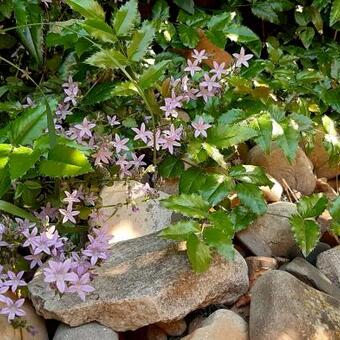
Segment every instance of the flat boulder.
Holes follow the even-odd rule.
[[[276,339],[299,340],[315,340],[319,339],[326,340],[333,340],[340,339],[340,301],[307,285],[287,272],[277,270],[273,270],[266,273],[257,280],[251,291],[252,295],[250,310],[249,333],[251,340],[271,340]]]
[[[179,320],[192,311],[217,303],[231,304],[246,292],[249,284],[248,280],[247,265],[242,256],[237,252],[234,261],[228,261],[216,255],[207,271],[203,273],[195,273],[191,268],[185,252],[178,250],[178,243],[162,239],[156,233],[146,236],[122,242],[112,245],[109,259],[96,269],[92,284],[95,288],[94,292],[88,295],[85,303],[75,294],[66,294],[60,297],[43,281],[41,269],[29,284],[29,291],[34,305],[38,313],[47,319],[56,319],[72,326],[78,326],[87,322],[96,321],[103,325],[118,331],[134,330],[141,327],[159,322],[166,323],[175,320]]]

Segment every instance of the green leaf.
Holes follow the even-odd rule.
[[[325,209],[326,209],[328,202],[327,198],[321,194],[314,194],[310,196],[305,196],[301,198],[297,205],[297,210],[301,217],[306,218],[316,217],[322,214]]]
[[[330,15],[330,26],[332,26],[340,20],[340,0],[333,0]]]
[[[167,0],[157,0],[152,9],[152,15],[153,19],[166,20],[169,18],[169,7],[166,1]]]
[[[203,236],[206,243],[210,246],[216,249],[218,253],[226,258],[226,259],[233,260],[235,255],[235,252],[232,241],[232,238],[227,235],[220,230],[221,229],[213,228],[205,228],[204,231]]]
[[[331,226],[330,230],[336,235],[340,236],[340,196],[338,196],[332,203],[332,204],[329,210],[330,214],[332,218]]]
[[[232,183],[229,178],[224,175],[212,174],[208,174],[205,178],[204,184],[199,187],[199,192],[203,198],[209,202],[211,206],[214,206],[221,202],[230,192],[232,187]]]
[[[249,224],[253,222],[257,217],[254,213],[244,206],[240,205],[233,209],[229,215],[229,217],[233,224],[235,232],[237,232],[246,229],[249,225]]]
[[[136,95],[138,92],[138,90],[135,84],[134,84],[130,81],[126,81],[115,85],[111,92],[111,96],[123,96],[121,97]]]
[[[246,141],[256,136],[257,132],[253,129],[249,127],[241,125],[233,124],[235,125],[225,125],[219,124],[212,127],[208,130],[207,142],[216,146],[220,148],[228,148],[230,147]]]
[[[272,128],[273,130],[272,122],[271,118],[269,114],[264,114],[255,120],[253,125],[252,126],[258,133],[258,137],[254,138],[255,142],[259,145],[262,150],[267,153],[270,153],[272,137]]]
[[[167,239],[177,240],[179,241],[184,240],[188,240],[189,236],[200,231],[200,225],[196,221],[190,220],[188,221],[180,221],[162,230],[159,235]]]
[[[259,41],[259,37],[251,30],[248,27],[240,25],[231,25],[227,27],[226,28],[225,32],[226,32],[228,38],[232,41],[240,43],[244,43],[248,42]]]
[[[138,8],[138,4],[137,0],[130,0],[122,6],[120,8],[117,12],[114,17],[113,24],[115,31],[118,37],[127,35],[129,32],[140,19],[139,16]]]
[[[90,65],[106,69],[112,69],[121,68],[127,65],[128,65],[128,61],[124,55],[120,52],[113,49],[109,49],[105,50],[102,50],[98,52],[97,52],[87,59],[86,58],[85,62]]]
[[[297,215],[292,215],[290,218],[291,227],[293,232],[294,237],[297,243],[301,249],[305,257],[313,250],[319,240],[320,236],[320,230],[318,225],[315,221],[311,220],[304,220],[301,216]]]
[[[11,186],[11,182],[9,173],[8,166],[4,166],[6,167],[0,169],[0,198],[6,193]]]
[[[277,145],[281,148],[289,161],[293,161],[295,159],[298,146],[299,138],[299,131],[291,124],[283,124],[281,125],[282,129],[282,134],[277,137],[276,141]]]
[[[52,177],[56,177],[75,176],[84,174],[92,171],[91,165],[86,157],[82,152],[78,150],[62,144],[57,144],[54,148],[50,150],[47,160],[43,160],[40,164],[40,171],[43,175]]]
[[[0,210],[1,210],[12,215],[17,216],[30,221],[36,221],[36,218],[31,214],[25,210],[21,208],[20,208],[13,204],[2,200],[0,200]]]
[[[291,2],[287,0],[276,0],[270,1],[264,0],[266,1],[258,1],[254,3],[251,7],[251,10],[254,15],[266,21],[268,21],[275,24],[279,24],[280,22],[278,14],[280,12],[286,11],[294,7],[294,3]]]
[[[202,145],[203,149],[206,151],[210,158],[211,158],[219,165],[224,169],[228,168],[227,167],[227,164],[224,159],[224,157],[217,148],[212,145],[209,144],[205,142]]]
[[[208,218],[210,222],[211,222],[213,227],[220,230],[225,234],[231,239],[233,238],[235,233],[233,223],[230,217],[230,213],[226,211],[219,210],[213,212],[209,214]]]
[[[174,0],[174,3],[179,7],[185,11],[191,14],[194,14],[195,10],[194,9],[194,0]]]
[[[112,43],[116,41],[117,39],[112,28],[107,24],[104,21],[96,19],[87,19],[82,25],[83,28],[93,37],[104,42]]]
[[[178,28],[178,32],[180,39],[184,46],[188,47],[189,48],[195,48],[197,45],[199,41],[199,37],[198,33],[195,28],[188,26],[184,24],[179,24]]]
[[[267,206],[263,197],[263,193],[261,191],[255,184],[247,183],[239,183],[236,185],[236,189],[238,197],[243,205],[250,209],[251,211],[257,215],[261,215],[265,213],[267,209]]]
[[[182,173],[180,177],[179,188],[180,193],[198,193],[199,189],[203,186],[206,180],[205,174],[199,169],[195,167],[191,167]]]
[[[196,235],[192,234],[191,234],[187,242],[187,254],[190,262],[195,272],[203,272],[207,270],[208,269],[211,262],[211,258],[210,251],[209,247],[202,242]]]
[[[183,161],[178,158],[171,155],[169,155],[165,160],[160,163],[158,168],[160,176],[167,178],[174,178],[178,177],[183,173],[184,169],[184,165]]]
[[[153,39],[155,32],[155,30],[151,23],[144,22],[142,28],[134,33],[132,37],[132,40],[127,48],[127,53],[129,60],[134,61],[136,62],[141,60],[143,58],[147,51]]]
[[[218,124],[223,125],[231,124],[240,122],[247,118],[248,118],[248,114],[244,111],[240,109],[232,109],[222,114],[218,119]]]
[[[273,184],[267,176],[262,168],[258,166],[248,165],[238,165],[230,168],[229,175],[235,179],[239,181],[247,183],[251,183],[260,186],[270,186],[270,188]]]
[[[315,31],[313,27],[302,27],[297,30],[297,34],[299,37],[305,48],[308,49],[312,42],[315,35]]]
[[[163,60],[158,63],[151,66],[143,72],[139,80],[139,85],[143,90],[147,89],[155,85],[160,79],[166,69],[166,68],[170,62],[170,60]]]
[[[84,105],[92,105],[98,103],[103,102],[112,98],[112,93],[111,93],[114,89],[116,85],[117,84],[109,83],[102,83],[95,85],[87,94],[87,95],[83,97],[81,104]]]
[[[74,11],[78,12],[87,19],[95,19],[103,21],[105,20],[105,14],[103,10],[99,4],[96,1],[92,0],[65,0],[66,4],[68,4]]]
[[[178,195],[174,195],[161,201],[162,205],[167,208],[175,211],[184,215],[184,216],[198,218],[204,218],[207,216],[209,208],[209,203],[205,201],[202,197],[196,194],[182,194]]]

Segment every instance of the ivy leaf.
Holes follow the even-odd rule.
[[[188,195],[190,194],[182,194],[178,195],[174,195],[161,201],[163,206],[176,212],[183,214],[184,216],[198,218],[204,218],[208,215],[208,211],[210,206],[209,203],[204,200],[200,195],[194,194]]]
[[[184,166],[183,161],[179,159],[176,157],[169,155],[165,160],[161,162],[158,168],[159,172],[162,177],[169,178],[174,178],[178,177],[182,174],[184,170]]]
[[[322,214],[325,209],[326,209],[328,202],[327,198],[321,194],[314,194],[310,196],[305,196],[301,198],[297,205],[297,210],[301,217],[303,218],[307,218],[316,217]]]
[[[276,141],[277,145],[281,148],[289,161],[293,161],[295,158],[298,146],[299,138],[299,132],[292,125],[288,124],[283,124],[281,125],[282,129],[282,134],[277,137]]]
[[[87,32],[93,37],[104,42],[112,43],[116,41],[117,39],[112,28],[102,20],[94,19],[87,19],[82,25]]]
[[[114,17],[113,24],[116,33],[118,37],[127,35],[129,32],[140,19],[138,9],[138,4],[137,0],[130,0],[118,10]]]
[[[184,46],[188,47],[189,48],[195,48],[197,45],[199,41],[199,36],[195,28],[188,26],[184,24],[179,24],[178,28],[178,32],[180,39]]]
[[[169,63],[170,63],[170,60],[164,60],[151,66],[146,70],[144,71],[139,80],[139,84],[142,89],[147,89],[155,85],[155,83],[159,81]]]
[[[141,60],[143,58],[147,51],[153,39],[155,32],[155,30],[151,23],[144,22],[141,29],[135,32],[132,37],[132,40],[127,48],[127,53],[129,60],[134,61],[136,62]]]
[[[238,165],[230,168],[229,175],[235,179],[239,181],[247,183],[251,183],[260,186],[267,186],[267,185],[271,187],[273,184],[270,180],[266,175],[262,168],[258,166],[248,165]]]
[[[199,188],[199,192],[205,200],[209,202],[211,206],[214,206],[221,202],[230,192],[232,187],[232,183],[229,178],[223,175],[214,174],[210,174],[206,176],[204,184]]]
[[[330,26],[332,26],[340,20],[340,1],[338,0],[333,0],[330,15]]]
[[[224,159],[224,157],[217,148],[212,145],[209,144],[205,142],[202,145],[203,149],[206,151],[210,158],[211,158],[219,165],[224,169],[228,168],[227,167],[227,165]]]
[[[338,196],[332,203],[332,204],[329,210],[331,217],[332,217],[331,228],[330,228],[333,233],[340,236],[340,196]]]
[[[302,27],[297,30],[297,34],[299,37],[305,48],[308,49],[312,42],[315,35],[315,31],[313,27]]]
[[[211,256],[209,247],[200,240],[196,235],[192,234],[191,234],[187,242],[187,254],[190,262],[195,272],[203,272],[207,270],[208,269],[211,262]]]
[[[127,65],[128,65],[128,61],[124,55],[120,52],[113,49],[105,49],[107,50],[102,50],[98,52],[97,52],[87,59],[86,58],[85,63],[98,67],[106,69],[114,69],[123,67]]]
[[[182,173],[180,177],[179,188],[180,193],[197,193],[204,184],[206,180],[206,178],[204,174],[200,169],[193,167],[192,167]]]
[[[225,212],[221,210],[219,210],[213,212],[209,214],[208,218],[210,222],[211,222],[213,227],[220,230],[225,234],[231,239],[233,238],[235,233],[233,223],[230,217],[230,216],[229,212]]]
[[[267,206],[265,202],[263,197],[263,193],[261,191],[255,184],[247,183],[239,183],[236,185],[236,189],[238,197],[243,205],[250,209],[251,211],[257,215],[261,215],[265,213],[267,209]]]
[[[240,231],[248,227],[250,223],[254,221],[255,220],[257,216],[247,208],[244,206],[237,206],[236,208],[232,209],[231,214],[230,212],[229,217],[233,224],[235,231],[236,232]]]
[[[298,215],[292,215],[290,218],[291,227],[296,241],[303,253],[305,257],[314,249],[320,237],[320,230],[318,224],[313,220],[304,219],[304,218]]]
[[[228,148],[230,147],[246,141],[256,136],[257,132],[253,129],[249,127],[241,125],[225,125],[219,124],[212,127],[208,130],[207,142],[216,146],[220,148]]]
[[[79,13],[87,19],[95,19],[103,21],[105,20],[105,14],[102,8],[101,7],[96,1],[92,0],[65,0],[66,4],[67,4],[75,11]]]
[[[46,176],[54,177],[58,177],[75,176],[84,174],[93,170],[87,158],[82,152],[78,150],[62,144],[57,144],[54,148],[50,150],[47,160],[43,160],[40,164],[40,173]]]
[[[216,249],[219,254],[223,256],[227,259],[232,260],[234,259],[235,253],[234,248],[232,242],[232,238],[227,235],[220,230],[221,229],[213,228],[205,228],[204,231],[203,236],[206,243],[210,246]]]
[[[271,148],[272,134],[273,127],[271,118],[269,114],[264,114],[255,120],[252,127],[258,132],[258,136],[254,139],[255,141],[265,153],[269,153]]]
[[[183,240],[187,241],[190,236],[191,235],[200,231],[200,227],[198,222],[191,220],[187,221],[180,221],[171,225],[168,227],[162,230],[159,235],[167,239],[170,239],[179,241]]]

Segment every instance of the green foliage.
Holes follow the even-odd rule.
[[[200,232],[200,227],[198,222],[191,220],[187,221],[180,221],[171,225],[160,232],[160,235],[165,238],[180,241],[184,240],[188,240],[191,234],[197,233]]]
[[[340,236],[340,196],[338,196],[333,202],[329,210],[331,217],[332,217],[331,230],[334,234]]]
[[[128,34],[130,30],[134,27],[135,24],[138,24],[139,20],[138,4],[137,0],[129,0],[125,5],[120,7],[120,8],[115,15],[113,22],[113,26],[118,37],[124,36]]]
[[[170,155],[163,162],[159,164],[159,169],[158,169],[161,176],[165,178],[173,178],[178,177],[182,174],[184,170],[184,166],[183,161],[175,157]]]
[[[187,242],[187,252],[189,260],[193,268],[198,272],[202,272],[206,271],[209,267],[211,260],[210,248],[201,240],[195,235],[191,234]]]
[[[105,14],[103,10],[99,4],[96,1],[92,0],[65,0],[66,3],[74,10],[78,12],[87,19],[95,19],[101,21],[105,20]]]
[[[124,55],[120,52],[113,49],[110,49],[106,50],[102,50],[94,54],[86,60],[86,63],[90,64],[90,65],[106,69],[112,69],[121,68],[127,65],[128,65],[128,61]]]
[[[154,86],[155,82],[159,81],[170,61],[166,60],[163,60],[158,63],[151,66],[146,70],[143,72],[139,80],[139,84],[142,89],[144,90]]]

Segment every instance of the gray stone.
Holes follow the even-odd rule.
[[[66,294],[61,297],[55,294],[53,290],[44,283],[41,270],[37,273],[29,285],[29,291],[36,310],[47,319],[53,318],[73,326],[77,326],[92,321],[96,321],[117,331],[133,330],[151,324],[159,322],[168,322],[181,319],[191,311],[202,308],[214,303],[222,303],[231,304],[246,292],[248,288],[247,264],[241,255],[237,251],[234,261],[228,261],[218,256],[214,257],[210,267],[205,273],[193,273],[185,251],[178,252],[179,243],[161,239],[156,233],[139,238],[117,243],[112,246],[110,257],[100,267],[96,268],[94,279],[92,283],[96,291],[88,295],[86,301],[82,302],[76,294]]]
[[[340,304],[340,289],[335,286],[331,282],[322,272],[302,258],[298,257],[292,261],[284,266],[284,270],[290,273],[305,283],[330,295],[338,299]]]
[[[101,325],[95,322],[90,323],[86,324],[76,327],[71,327],[67,325],[63,324],[59,325],[55,334],[53,340],[119,340],[119,336],[116,332],[111,329]]]
[[[297,211],[295,204],[287,202],[279,202],[268,205],[267,213],[260,217],[246,229],[237,233],[237,238],[252,252],[256,255],[259,256],[273,257],[280,256],[286,257],[292,247],[296,245],[290,225],[289,221],[289,217]]]
[[[338,287],[340,288],[340,245],[338,246],[333,248],[320,254],[317,259],[317,266],[329,279],[331,281]]]
[[[301,257],[306,259],[307,261],[313,265],[316,265],[317,258],[319,254],[332,248],[326,243],[322,242],[318,242],[314,249],[313,249],[309,255],[305,258],[300,248],[295,245],[289,250],[288,256],[291,260],[297,257]]]
[[[196,328],[193,332],[182,339],[183,340],[248,340],[248,325],[246,321],[232,310],[221,309],[216,311],[209,316],[200,323],[198,328]]]
[[[321,339],[326,340],[335,340],[340,339],[340,306],[338,300],[311,287],[305,284],[290,274],[286,272],[278,270],[273,270],[266,273],[257,280],[251,291],[252,295],[250,311],[249,334],[251,340],[317,340]]]

